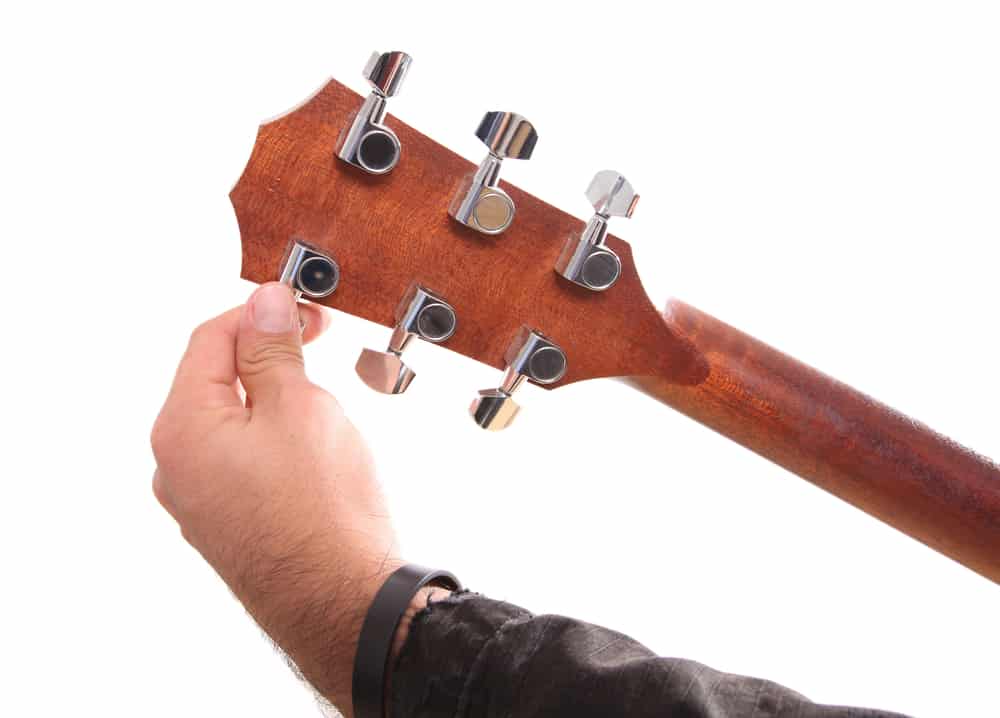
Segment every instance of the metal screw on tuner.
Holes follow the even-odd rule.
[[[422,287],[414,284],[406,293],[396,312],[397,324],[391,336],[387,350],[383,352],[365,348],[361,353],[356,364],[356,372],[366,385],[378,392],[388,394],[399,394],[404,392],[415,377],[415,372],[402,362],[400,355],[414,336],[433,343],[443,343],[455,333],[457,319],[453,307],[444,300]]]
[[[298,298],[320,299],[331,294],[336,290],[340,280],[340,268],[336,261],[331,257],[298,241],[293,241],[288,251],[279,276],[279,281],[291,287]]]
[[[595,209],[595,213],[579,237],[571,237],[567,242],[555,266],[555,271],[565,278],[590,290],[603,291],[611,287],[619,278],[621,271],[621,262],[617,255],[605,245],[608,219],[612,216],[631,217],[640,197],[624,176],[614,170],[602,170],[594,176],[585,194]]]
[[[373,52],[362,73],[374,89],[354,117],[353,122],[342,134],[338,144],[337,157],[371,174],[380,175],[390,172],[398,163],[400,156],[400,143],[394,132],[383,124],[386,109],[387,99],[397,94],[413,58],[404,52],[394,51],[386,53]]]
[[[484,234],[495,235],[504,231],[513,221],[515,210],[514,202],[505,191],[498,186],[501,162],[504,158],[529,159],[537,142],[538,136],[532,124],[516,113],[493,111],[485,114],[475,134],[489,148],[489,153],[472,176],[465,180],[451,203],[449,213],[455,220]]]
[[[523,327],[509,347],[505,356],[507,364],[500,386],[496,389],[482,390],[470,406],[470,414],[480,427],[494,431],[503,429],[510,425],[521,408],[511,396],[526,378],[540,384],[549,384],[560,380],[565,374],[567,366],[567,357],[560,347],[537,331]]]

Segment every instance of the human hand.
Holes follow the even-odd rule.
[[[151,438],[157,468],[153,484],[155,496],[179,524],[184,537],[204,556],[266,632],[289,655],[312,685],[350,717],[350,680],[357,639],[366,610],[386,576],[399,565],[394,532],[375,478],[369,450],[332,396],[306,379],[301,347],[326,329],[326,315],[316,304],[297,305],[288,287],[274,283],[258,287],[248,303],[201,325],[193,334]],[[299,316],[306,325],[300,335]]]

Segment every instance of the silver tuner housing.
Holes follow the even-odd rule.
[[[401,155],[400,143],[394,132],[384,124],[387,99],[397,94],[413,59],[405,52],[393,51],[385,53],[373,52],[362,73],[373,89],[339,139],[337,150],[338,158],[370,174],[381,175],[391,172],[398,163]]]
[[[605,244],[608,231],[608,222],[611,216],[631,217],[640,197],[624,176],[613,170],[602,170],[594,176],[585,194],[593,206],[595,212],[580,236],[569,237],[555,265],[555,271],[567,280],[593,291],[605,291],[615,284],[621,273],[621,262],[616,253]]]
[[[457,324],[455,309],[446,301],[422,286],[412,285],[405,294],[396,311],[395,318],[397,323],[392,333],[387,350],[383,352],[365,348],[360,354],[355,367],[358,375],[366,385],[378,392],[386,394],[400,394],[406,391],[415,376],[415,372],[401,360],[401,354],[414,337],[433,343],[442,343],[454,334]]]
[[[541,384],[550,384],[558,381],[564,377],[567,369],[567,358],[563,350],[551,340],[537,331],[523,326],[505,353],[506,368],[499,387],[480,391],[478,396],[470,405],[470,414],[477,425],[487,430],[496,431],[507,428],[517,416],[521,406],[511,396],[525,380]]]
[[[533,152],[538,136],[532,124],[520,115],[512,112],[492,111],[485,114],[475,134],[487,147],[489,152],[474,174],[464,180],[455,195],[449,208],[449,215],[458,222],[483,234],[496,235],[507,229],[514,219],[515,207],[513,200],[498,184],[501,163],[504,158],[529,159]]]
[[[339,265],[331,256],[297,240],[293,240],[287,252],[277,280],[291,287],[297,298],[320,299],[331,295],[338,287],[341,276]]]

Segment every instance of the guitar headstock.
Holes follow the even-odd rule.
[[[608,234],[601,241],[621,262],[618,280],[605,291],[593,291],[556,273],[557,263],[567,264],[564,249],[592,227],[506,182],[494,183],[492,191],[509,198],[517,212],[509,226],[496,236],[468,226],[449,214],[458,196],[476,181],[477,167],[384,111],[386,96],[376,87],[368,101],[333,79],[311,98],[289,113],[260,127],[250,159],[231,195],[242,239],[242,277],[259,283],[280,279],[293,246],[307,247],[334,260],[340,272],[335,291],[313,301],[396,329],[408,307],[399,304],[422,288],[454,310],[455,327],[440,345],[498,369],[507,369],[529,329],[562,351],[566,364],[558,376],[528,377],[549,388],[598,377],[654,375],[687,385],[703,379],[704,364],[686,340],[674,333],[644,293],[628,243]],[[357,125],[354,139],[380,134],[370,146],[372,158],[396,142],[396,160],[388,170],[378,173],[342,156]],[[396,88],[400,62],[373,68]],[[608,199],[607,212],[635,207],[619,189],[618,199]],[[359,116],[371,112],[374,96],[380,104],[362,123]],[[521,127],[520,152],[530,139]],[[587,195],[597,203],[600,188]]]

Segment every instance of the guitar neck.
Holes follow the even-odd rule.
[[[632,377],[626,381],[644,392],[996,582],[1000,582],[1000,467],[894,410],[702,312],[676,300],[669,303],[663,319],[675,332],[689,340],[707,364],[708,372],[704,381],[688,385],[648,376]]]

